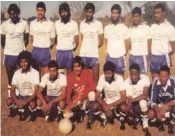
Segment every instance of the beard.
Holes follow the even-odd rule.
[[[86,18],[86,22],[92,22],[93,18],[93,17],[89,18]]]
[[[69,22],[70,18],[70,16],[68,15],[66,16],[61,16],[61,21],[65,24]]]
[[[117,24],[119,22],[119,18],[115,19],[111,18],[112,25],[113,24]]]

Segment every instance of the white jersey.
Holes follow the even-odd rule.
[[[18,86],[19,94],[22,96],[29,96],[33,95],[35,90],[34,91],[34,86],[39,85],[39,72],[36,70],[32,68],[30,68],[30,71],[26,73],[22,73],[22,69],[17,70],[14,74],[13,78],[12,79],[12,85],[16,86],[17,88]]]
[[[17,24],[12,23],[11,19],[8,20],[2,23],[1,28],[1,34],[5,35],[6,37],[4,52],[4,54],[8,55],[12,55],[16,56],[20,54],[20,52],[21,52],[25,49],[24,36],[25,33],[29,33],[29,27],[26,21],[21,19],[19,21]]]
[[[121,97],[121,96],[120,92],[123,91],[125,91],[121,89],[122,85],[124,82],[123,78],[119,75],[115,74],[114,77],[114,82],[113,80],[111,84],[110,84],[105,80],[105,76],[103,75],[101,75],[99,80],[98,83],[97,87],[97,91],[102,92],[102,90],[104,90],[105,96],[105,100],[107,104],[110,104],[120,99]]]
[[[67,23],[65,25],[62,21],[61,23],[61,20],[59,20],[55,22],[55,25],[57,37],[57,44],[56,49],[59,50],[70,50],[74,49],[75,45],[74,40],[74,36],[75,36],[79,34],[78,29],[78,25],[75,21],[71,20]]]
[[[40,85],[42,88],[47,87],[47,96],[59,96],[61,93],[61,88],[66,87],[67,85],[67,83],[66,76],[60,73],[59,72],[58,77],[55,81],[51,82],[49,73],[46,74],[42,77]]]
[[[94,57],[98,58],[99,54],[98,53],[99,39],[99,35],[103,34],[103,26],[101,22],[95,19],[93,19],[93,20],[90,24],[86,23],[86,21],[84,20],[81,22],[80,27],[80,32],[83,36],[83,39],[80,51],[80,56],[83,57]]]

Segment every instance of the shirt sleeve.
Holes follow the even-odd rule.
[[[29,33],[29,26],[27,22],[26,23],[25,28],[25,32],[26,34]]]
[[[98,28],[99,29],[98,32],[99,36],[101,34],[103,34],[103,26],[101,22],[100,21]]]
[[[18,76],[17,72],[15,72],[12,79],[12,85],[17,86],[18,84]]]
[[[120,84],[119,90],[122,91],[126,91],[126,88],[125,90],[123,83],[124,85],[124,80],[122,76],[120,79],[119,86]]]
[[[175,41],[175,27],[174,29],[173,25],[171,29],[169,29],[168,33],[169,31],[168,35],[169,41]]]
[[[150,82],[149,77],[146,76],[143,82],[143,87],[149,87],[150,86]]]
[[[80,33],[84,34],[83,33],[83,22],[81,22],[80,25]]]
[[[74,36],[78,35],[79,34],[78,25],[79,24],[75,23],[75,27],[74,30],[75,28],[74,32]]]
[[[62,87],[66,87],[67,85],[67,80],[65,75],[62,75],[61,84],[60,82],[61,86]]]
[[[2,23],[1,28],[1,34],[4,35],[6,34],[6,27],[5,23]]]
[[[155,105],[157,105],[156,101],[157,103],[158,90],[157,81],[155,81],[154,80],[153,85],[151,92],[151,107],[153,107]]]
[[[34,35],[33,23],[31,21],[30,24],[30,35]]]
[[[127,27],[125,26],[124,38],[125,40],[129,39],[129,31]]]
[[[45,88],[45,87],[47,83],[47,74],[45,74],[42,78],[40,84],[39,85],[40,87]]]
[[[53,39],[56,37],[56,32],[54,23],[52,23],[51,28],[50,36],[52,40]]]
[[[104,38],[107,39],[108,38],[107,27],[105,27],[104,30]]]
[[[97,86],[96,90],[97,88],[97,91],[101,93],[104,88],[104,84],[103,80],[104,82],[103,76],[101,76],[98,82]]]
[[[146,34],[147,39],[151,39],[151,29],[148,25],[147,28],[147,36]]]
[[[36,71],[35,76],[35,78],[33,78],[34,84],[35,85],[39,85],[39,73],[40,72]]]

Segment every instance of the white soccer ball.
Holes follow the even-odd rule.
[[[66,118],[62,120],[59,122],[59,129],[62,134],[69,134],[72,130],[72,124],[70,120]]]

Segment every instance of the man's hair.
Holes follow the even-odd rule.
[[[137,14],[142,15],[142,11],[140,7],[135,7],[132,11],[132,15]]]
[[[54,68],[54,67],[58,70],[59,67],[56,61],[55,60],[51,60],[48,64],[48,68]]]
[[[19,15],[20,14],[20,10],[18,6],[16,5],[18,4],[10,4],[10,5],[7,12],[8,12],[9,15],[11,11],[13,11]]]
[[[121,14],[121,6],[118,4],[114,4],[111,8],[111,12],[114,10],[118,10],[119,14]]]
[[[20,62],[23,58],[24,59],[28,62],[28,67],[32,66],[32,54],[30,52],[26,51],[22,51],[19,55],[18,58],[18,62],[20,66]]]
[[[112,62],[108,61],[104,64],[103,68],[103,72],[110,71],[112,71],[114,74],[115,70],[115,66]]]
[[[164,71],[168,73],[169,76],[170,72],[170,69],[167,65],[163,65],[162,67],[161,65],[159,72],[158,73],[160,73],[162,71]]]
[[[69,18],[71,15],[70,8],[68,3],[62,3],[59,7],[59,15],[61,15],[61,11],[64,10],[68,12]]]
[[[138,64],[137,63],[133,63],[130,67],[129,69],[130,71],[133,70],[137,70],[140,74],[140,68]]]
[[[88,11],[86,10],[92,9],[93,13],[95,12],[95,5],[92,3],[87,3],[85,6],[85,11]]]
[[[73,64],[77,63],[83,68],[84,68],[84,64],[83,60],[80,56],[76,56],[75,58],[74,56],[73,63]]]
[[[155,7],[154,9],[157,9],[159,8],[163,11],[161,12],[165,12],[165,8],[164,4],[160,3],[158,3]]]
[[[38,2],[36,6],[36,9],[41,8],[43,8],[46,12],[46,7],[44,2]]]

